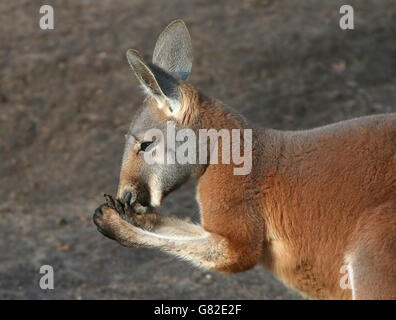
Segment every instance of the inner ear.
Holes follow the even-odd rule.
[[[164,95],[159,84],[157,81],[155,76],[148,65],[144,61],[142,57],[138,51],[130,49],[127,52],[126,56],[130,66],[140,83],[143,88],[148,94],[153,95],[159,96]]]
[[[153,97],[157,100],[164,100],[172,112],[176,111],[179,104],[179,98],[180,94],[179,89],[179,80],[174,77],[161,68],[153,64],[146,63],[138,51],[129,49],[127,52],[127,59],[133,71],[140,83],[146,94]]]
[[[153,64],[149,64],[151,70],[154,75],[157,82],[162,92],[166,97],[166,98],[171,100],[178,101],[180,97],[179,82],[178,80],[168,73],[159,67]]]

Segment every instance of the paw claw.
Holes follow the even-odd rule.
[[[128,207],[132,198],[132,196],[131,192],[128,192],[125,197],[124,199],[124,203],[128,205]]]
[[[104,195],[106,202],[107,206],[113,209],[115,209],[115,204],[113,199],[111,195],[105,194]]]
[[[122,202],[127,203],[128,203],[129,206],[133,206],[137,200],[137,195],[136,191],[131,189],[131,190],[125,193],[122,198]]]
[[[115,207],[116,211],[120,214],[124,214],[124,206],[118,199],[116,200],[115,201]]]

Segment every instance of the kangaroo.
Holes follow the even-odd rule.
[[[177,20],[169,24],[158,38],[151,63],[146,61],[137,50],[127,50],[127,59],[143,90],[145,99],[133,118],[127,134],[116,199],[106,195],[106,202],[95,211],[93,220],[101,233],[127,247],[143,247],[157,248],[191,262],[197,266],[229,274],[247,270],[259,264],[269,270],[285,284],[311,299],[396,299],[396,113],[362,117],[308,130],[284,131],[252,126],[241,116],[218,100],[206,97],[187,82],[192,68],[192,46],[189,33],[183,21]],[[161,146],[169,153],[183,142],[178,140],[172,147],[163,139],[145,139],[145,133],[154,128],[167,137],[167,124],[173,122],[177,132],[187,128],[198,134],[200,129],[252,130],[251,161],[250,174],[234,174],[235,164],[221,161],[222,153],[218,147],[219,163],[169,163],[165,161],[148,164],[144,155],[158,153]],[[197,178],[197,201],[200,207],[201,223],[197,224],[155,213],[164,198],[191,178]],[[346,275],[346,287],[342,285],[342,278]]]

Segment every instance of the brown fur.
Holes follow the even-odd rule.
[[[287,285],[313,299],[396,299],[396,113],[358,118],[306,131],[283,131],[253,128],[252,172],[247,175],[233,175],[234,164],[212,164],[195,167],[188,175],[198,177],[197,199],[200,207],[201,226],[151,212],[140,215],[136,213],[142,207],[133,207],[132,216],[125,220],[125,214],[108,205],[103,205],[95,212],[94,221],[102,233],[128,247],[143,246],[161,249],[191,262],[198,266],[226,273],[240,272],[261,264],[271,271]],[[137,52],[132,50],[127,53],[130,64],[141,83],[154,98],[146,101],[146,107],[153,124],[162,124],[174,119],[182,128],[201,129],[243,129],[251,127],[242,117],[226,108],[222,103],[199,94],[192,86],[181,80],[177,82],[179,97],[172,92],[167,96],[163,93],[154,73]],[[140,199],[157,197],[156,202],[163,200],[155,180],[160,172],[148,169],[139,150],[143,133],[138,120],[135,139],[129,140],[121,171],[117,196],[121,199],[133,193]],[[176,48],[186,52],[175,58],[170,49],[164,59],[157,57],[165,69],[189,74],[191,67],[191,44],[186,40],[185,46],[177,41],[190,38],[183,22],[175,21],[167,28],[157,48],[164,48],[161,41],[168,38],[179,43]],[[352,290],[341,286],[342,270],[346,265]],[[157,77],[175,88],[176,80],[157,70]],[[175,187],[186,177],[177,171],[170,181],[180,178]],[[160,167],[164,179],[168,169]],[[173,109],[166,103],[170,98]],[[147,207],[142,212],[152,209]]]
[[[222,272],[231,273],[246,270],[260,262],[288,285],[310,298],[351,298],[351,290],[342,290],[339,284],[341,276],[339,269],[349,261],[354,268],[356,289],[364,288],[364,292],[356,292],[356,298],[395,298],[396,278],[396,114],[355,119],[307,131],[285,132],[268,129],[254,129],[254,156],[253,171],[247,176],[232,175],[232,165],[209,165],[199,179],[198,196],[202,219],[202,230],[197,226],[167,218],[169,226],[162,222],[165,234],[177,234],[170,226],[182,229],[178,224],[182,225],[187,231],[180,230],[179,234],[213,234],[213,238],[195,241],[205,252],[199,259],[199,264]],[[232,115],[219,102],[209,100],[190,91],[191,98],[183,96],[189,103],[196,102],[182,119],[184,125],[195,124],[199,116],[200,128],[229,128],[246,127],[245,123]],[[130,240],[134,228],[124,223],[125,230],[118,231]],[[190,259],[189,245],[185,244],[175,250]],[[168,249],[164,243],[158,246],[164,250],[174,252],[173,243]],[[155,246],[155,241],[146,239],[142,245]],[[367,271],[362,274],[358,271],[361,265]],[[141,246],[138,235],[133,243]],[[129,171],[123,171],[121,177],[130,175]],[[221,249],[213,251],[214,242]],[[156,232],[154,224],[147,228]]]

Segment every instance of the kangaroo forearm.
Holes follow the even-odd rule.
[[[133,213],[132,216],[135,224],[139,227],[145,230],[153,232],[157,234],[188,236],[200,235],[203,230],[201,226],[190,222],[185,221],[172,217],[160,215],[156,213],[136,214]]]
[[[194,264],[199,266],[229,273],[246,270],[256,264],[260,254],[260,250],[256,242],[250,243],[245,235],[234,232],[227,236],[221,234],[221,229],[217,233],[216,228],[208,232],[201,226],[174,218],[166,217],[153,213],[138,215],[125,210],[116,202],[109,198],[108,203],[104,204],[95,211],[94,220],[100,232],[124,246],[129,247],[145,246],[162,250],[190,261]]]
[[[156,248],[167,252],[182,258],[189,260],[193,263],[203,267],[215,269],[226,264],[229,257],[227,257],[227,240],[219,236],[208,233],[202,230],[201,234],[187,235],[181,230],[173,230],[169,233],[157,233],[142,230],[137,231],[140,244],[147,247]]]
[[[155,222],[149,230],[157,234],[165,235],[186,236],[201,236],[204,232],[203,228],[200,225],[185,221],[172,217],[155,214],[156,216]]]
[[[228,273],[242,271],[254,265],[255,264],[248,264],[250,259],[246,259],[238,250],[233,249],[230,241],[224,237],[213,233],[206,232],[201,226],[168,217],[161,217],[158,221],[158,225],[154,227],[153,231],[144,230],[127,223],[123,223],[116,240],[126,247],[130,247],[143,246],[152,248],[156,248],[187,260],[198,266]]]

